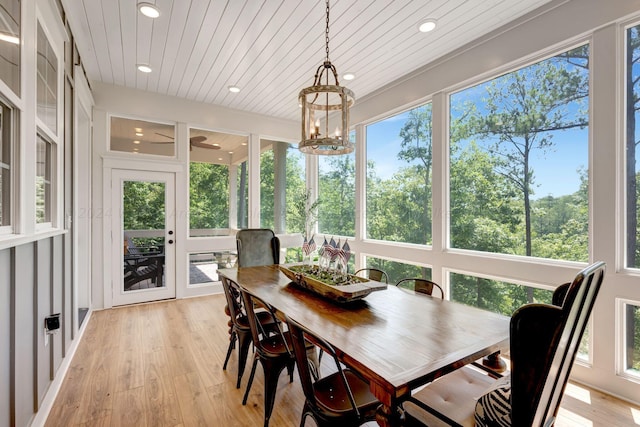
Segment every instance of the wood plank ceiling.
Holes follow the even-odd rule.
[[[138,12],[135,0],[63,0],[89,79],[282,118],[296,120],[300,117],[297,96],[301,88],[311,85],[315,71],[325,58],[325,0],[147,0],[160,8],[161,16],[153,20]],[[332,0],[330,18],[330,59],[340,73],[353,72],[356,80],[340,82],[356,92],[356,100],[456,49],[549,2],[543,0]],[[419,33],[417,25],[428,17],[437,20],[437,28],[429,33]],[[148,74],[139,72],[135,65],[141,63],[147,64],[154,70]],[[230,85],[237,85],[242,90],[235,94],[228,91]]]

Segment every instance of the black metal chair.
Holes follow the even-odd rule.
[[[238,345],[238,368],[236,388],[240,388],[242,377],[245,369],[249,348],[252,341],[251,332],[248,318],[244,308],[242,298],[237,286],[232,286],[226,277],[221,276],[222,283],[227,302],[227,308],[231,323],[230,340],[225,360],[223,366],[223,370],[226,370],[228,362],[237,341]],[[270,312],[260,311],[256,313],[257,322],[260,322],[261,328],[265,333],[270,334],[275,333],[277,326]]]
[[[438,291],[441,298],[444,299],[444,291],[439,285],[432,281],[426,279],[420,278],[406,278],[399,280],[396,284],[397,287],[411,290],[413,291],[431,296],[433,296],[434,288]]]
[[[257,363],[260,362],[264,373],[264,427],[268,427],[275,400],[278,379],[283,370],[287,369],[291,383],[293,380],[293,373],[295,362],[292,348],[290,335],[288,331],[284,331],[279,327],[280,323],[276,322],[276,334],[268,334],[258,320],[254,307],[256,305],[267,306],[246,292],[239,289],[235,283],[229,281],[230,287],[235,288],[241,293],[246,312],[253,342],[255,349],[253,364],[242,404],[246,404],[255,374]]]
[[[368,383],[359,377],[352,370],[343,368],[337,357],[335,350],[330,344],[319,338],[306,328],[293,320],[287,319],[300,379],[305,397],[305,402],[301,419],[300,426],[303,427],[308,416],[312,417],[318,427],[351,427],[359,426],[365,422],[375,420],[376,410],[380,403],[371,392]],[[313,362],[308,359],[307,342],[313,342],[334,359],[337,371],[325,377],[321,377],[313,375]]]
[[[605,271],[605,263],[598,262],[582,270],[569,285],[561,285],[554,294],[553,304],[527,304],[515,311],[510,322],[510,343],[511,375],[497,380],[470,368],[459,369],[435,381],[415,394],[404,405],[410,425],[429,425],[446,423],[455,426],[525,426],[548,427],[553,425],[582,337],[602,283]]]
[[[357,276],[368,278],[368,279],[381,282],[388,283],[388,276],[386,272],[380,269],[374,268],[364,268],[357,270],[354,274]]]

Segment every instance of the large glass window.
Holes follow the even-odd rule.
[[[367,176],[366,181],[366,237],[372,239],[421,244],[431,244],[432,240],[431,224],[432,190],[432,134],[431,104],[427,104],[370,125],[366,127]]]
[[[323,234],[345,236],[355,236],[355,151],[347,155],[327,156],[318,156],[319,182],[318,231]],[[355,142],[355,132],[349,132],[351,142]]]
[[[20,40],[21,4],[20,0],[0,0],[0,79],[12,89],[14,93],[20,95]]]
[[[510,317],[515,310],[528,303],[535,303],[552,304],[553,291],[475,276],[456,273],[450,273],[451,300],[505,315]],[[590,332],[587,325],[579,347],[577,357],[582,360],[589,361],[589,354]]]
[[[393,261],[380,258],[370,257],[366,257],[365,264],[366,268],[375,268],[380,269],[386,272],[389,279],[389,283],[394,284],[400,280],[406,278],[423,278],[428,280],[432,280],[432,272],[431,268],[427,267]]]
[[[51,193],[52,185],[51,177],[52,161],[52,144],[38,133],[37,139],[36,152],[36,223],[51,223],[52,201]]]
[[[640,169],[638,161],[640,154],[640,111],[640,24],[628,29],[626,33],[626,110],[625,114],[626,122],[626,198],[627,202],[626,211],[626,266],[633,268],[640,268],[640,230],[638,223],[640,208],[639,186],[637,185]]]
[[[11,225],[11,200],[12,194],[11,187],[12,147],[13,143],[12,132],[12,110],[0,101],[0,229]]]
[[[298,233],[302,234],[305,232],[306,206],[305,162],[304,155],[298,151],[297,147],[285,142],[266,140],[261,140],[260,175],[261,227],[273,229],[277,233]]]
[[[111,117],[110,132],[110,150],[125,152],[136,154],[150,154],[162,156],[175,156],[175,126],[171,124],[165,124],[140,120],[129,119],[118,117]]]
[[[54,134],[57,133],[57,110],[58,88],[58,62],[57,57],[40,23],[38,22],[37,34],[37,116]]]
[[[196,237],[222,235],[228,235],[230,226],[230,193],[237,190],[231,186],[237,184],[239,180],[237,175],[240,168],[232,167],[236,158],[246,158],[246,147],[247,137],[198,129],[190,129],[190,178],[189,199],[190,237]]]
[[[586,45],[453,94],[450,98],[450,238],[452,247],[464,249],[574,261],[588,261],[588,127],[589,51]]]

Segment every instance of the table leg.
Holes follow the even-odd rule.
[[[382,427],[400,427],[404,426],[405,417],[404,412],[399,406],[395,405],[391,407],[381,404],[378,408],[376,414],[376,420],[378,424]]]
[[[501,373],[505,371],[507,367],[505,362],[500,356],[500,352],[498,351],[487,356],[482,359],[482,365],[491,369],[496,372]]]

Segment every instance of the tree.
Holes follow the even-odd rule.
[[[431,222],[432,188],[431,180],[433,159],[432,158],[432,107],[430,103],[408,111],[408,118],[399,134],[401,138],[401,149],[398,155],[398,159],[407,161],[409,163],[417,161],[413,172],[423,180],[421,188],[417,186],[415,194],[422,204],[423,208],[419,210],[420,214],[418,229],[424,231],[427,235],[415,243],[431,243]]]
[[[353,155],[328,156],[319,171],[319,195],[322,201],[319,214],[319,230],[323,233],[345,236],[355,236],[355,159]]]
[[[191,229],[204,229],[225,228],[229,228],[229,170],[227,166],[208,163],[190,162],[190,178],[189,185],[190,207],[189,216]]]

